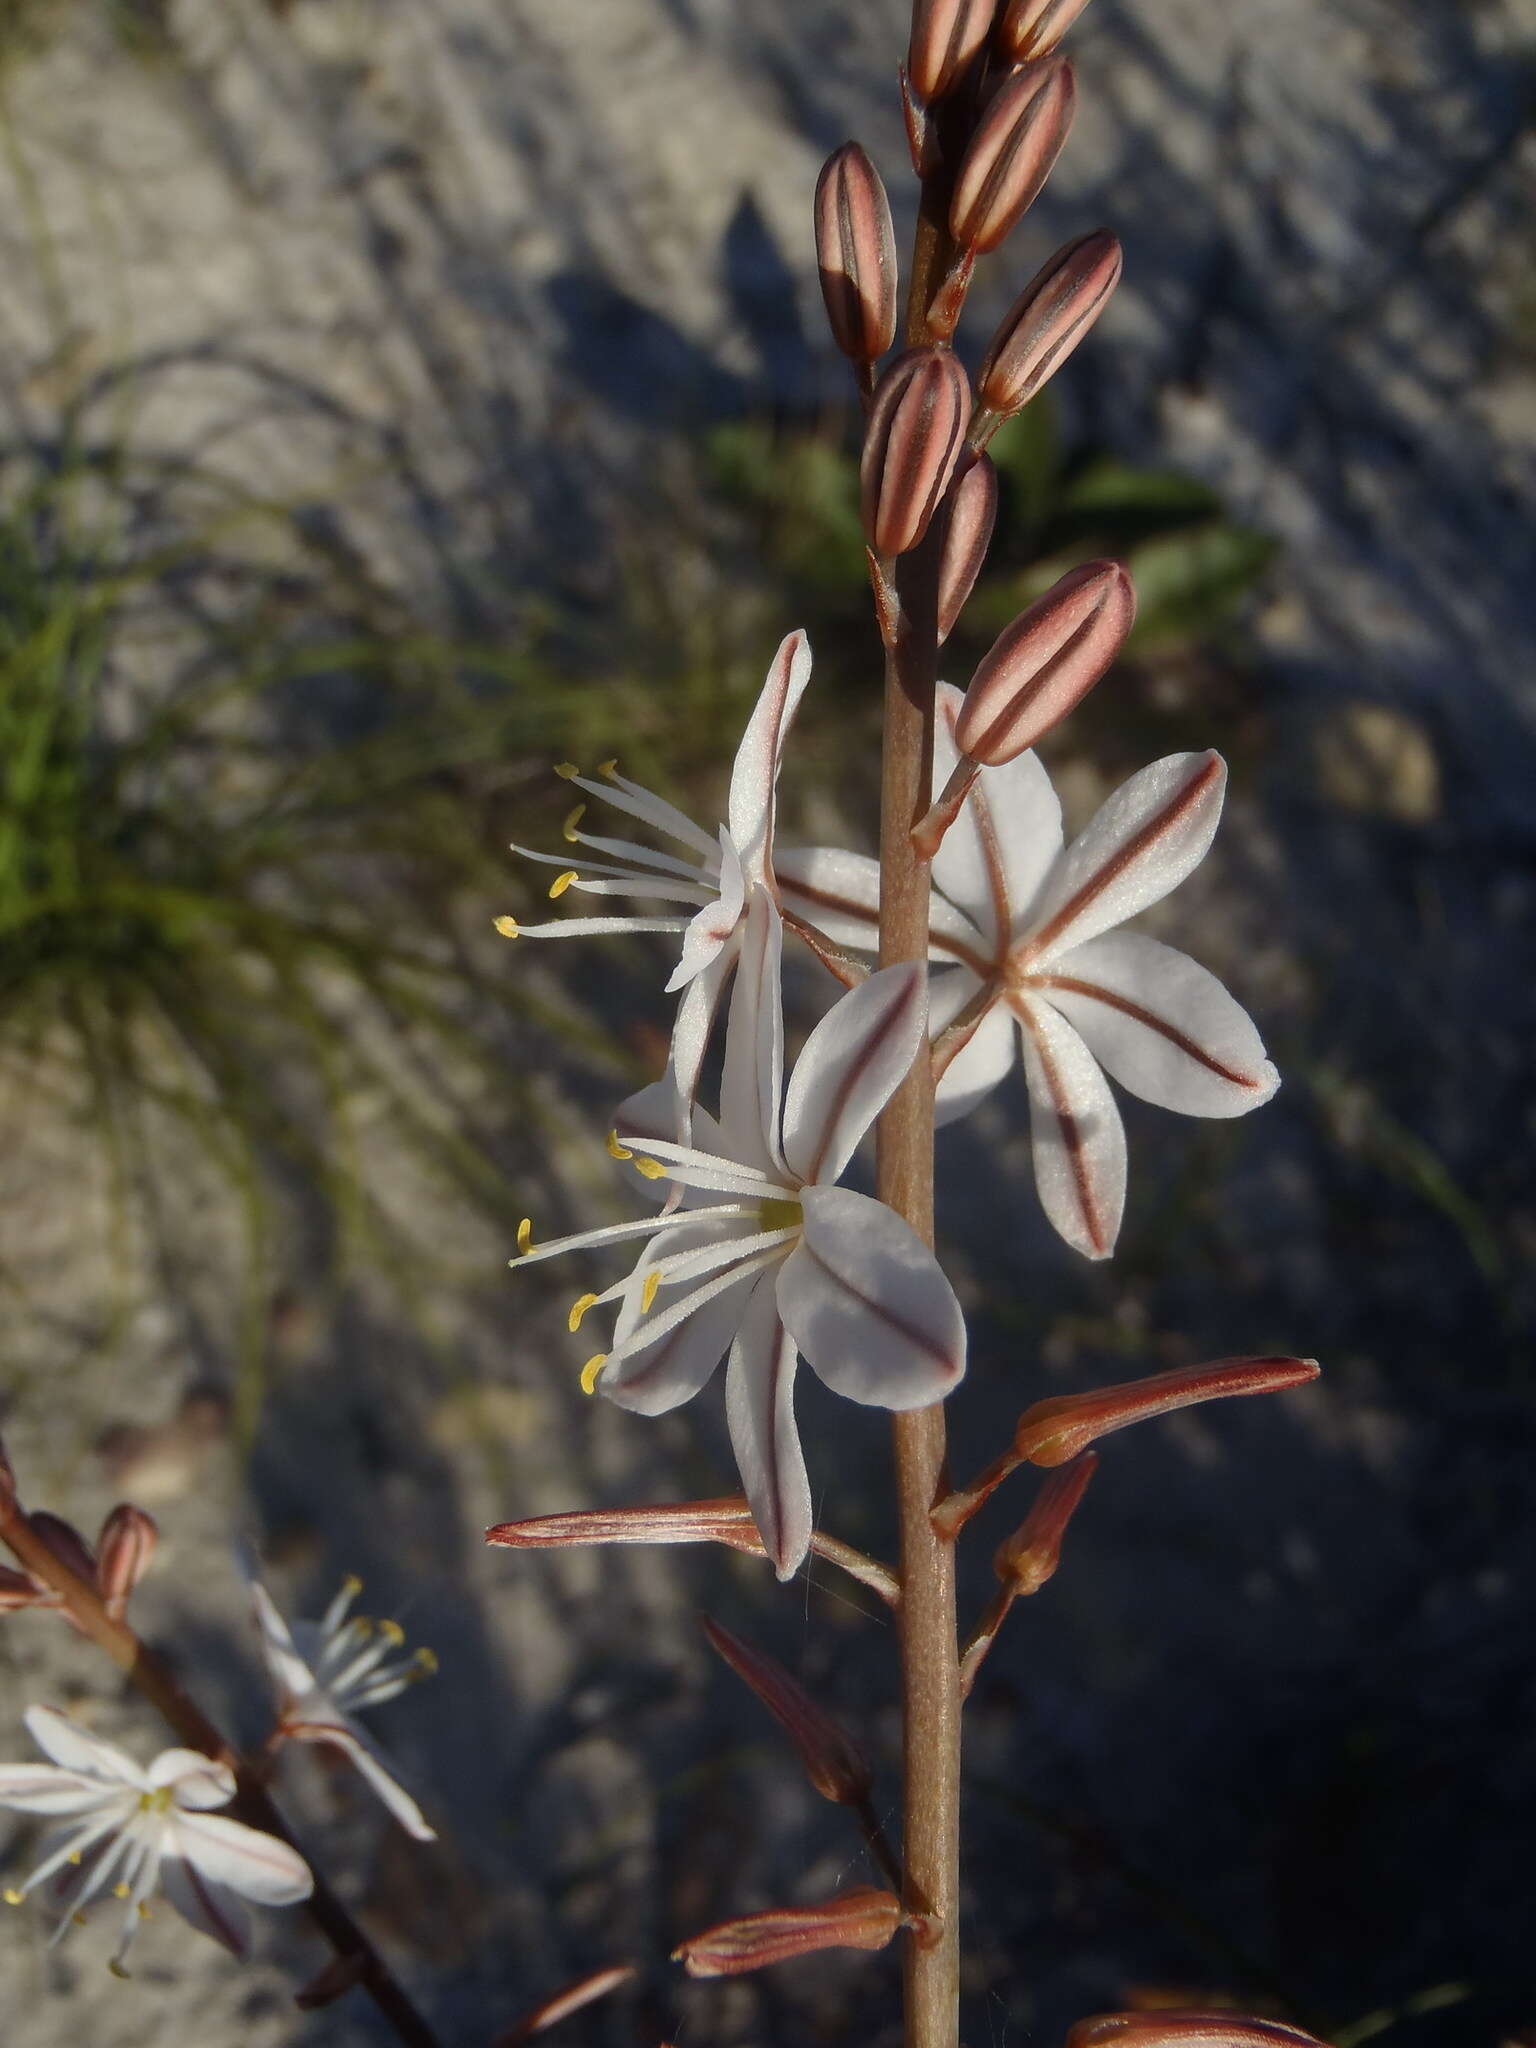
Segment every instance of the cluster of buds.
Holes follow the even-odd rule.
[[[143,1510],[126,1502],[115,1506],[103,1520],[94,1548],[70,1522],[46,1510],[31,1511],[22,1518],[33,1536],[64,1567],[95,1590],[109,1614],[118,1621],[125,1615],[130,1598],[150,1567],[158,1541],[157,1523]],[[25,1568],[0,1567],[0,1612],[37,1608],[60,1610],[77,1627],[60,1594],[43,1577]]]

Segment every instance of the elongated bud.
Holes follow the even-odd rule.
[[[27,1573],[0,1565],[0,1611],[15,1611],[39,1605],[56,1604],[57,1598],[50,1589],[34,1580]]]
[[[890,1892],[860,1886],[816,1906],[769,1911],[722,1923],[683,1943],[673,1954],[693,1977],[704,1978],[740,1974],[821,1949],[843,1947],[874,1951],[887,1946],[903,1922],[901,1902]]]
[[[1208,1400],[1284,1391],[1316,1380],[1321,1369],[1316,1361],[1279,1356],[1229,1360],[1174,1370],[1087,1393],[1058,1397],[1035,1404],[1021,1418],[1015,1430],[1014,1449],[1019,1457],[1042,1467],[1064,1466],[1098,1438],[1139,1421]]]
[[[1102,2015],[1077,2022],[1066,2036],[1066,2048],[1150,2048],[1323,2048],[1314,2036],[1278,2022],[1223,2012],[1165,2010]]]
[[[1032,62],[1047,55],[1056,48],[1086,5],[1088,0],[1011,0],[1003,16],[999,31],[999,44],[1006,56],[1016,63]]]
[[[949,517],[940,555],[938,587],[938,637],[942,644],[949,636],[971,594],[984,563],[994,530],[998,504],[998,486],[996,469],[986,455],[974,458],[951,487]]]
[[[313,1977],[294,1996],[294,2004],[303,2011],[321,2010],[342,1998],[360,1982],[367,1968],[367,1959],[363,1954],[353,1951],[333,1955]]]
[[[1001,766],[1034,745],[1076,706],[1116,659],[1134,623],[1137,602],[1129,574],[1120,564],[1099,560],[1069,572],[1003,631],[974,673],[956,723],[955,741],[962,754],[984,766]]]
[[[837,1804],[858,1805],[870,1796],[873,1775],[858,1747],[778,1661],[749,1645],[706,1617],[703,1626],[712,1646],[753,1691],[794,1742],[810,1782],[822,1797]]]
[[[95,1582],[95,1560],[83,1536],[68,1522],[46,1510],[40,1510],[27,1515],[28,1526],[61,1564],[92,1586]]]
[[[938,99],[955,84],[987,38],[992,24],[995,0],[914,0],[911,33],[906,69],[916,91],[926,100]]]
[[[1006,81],[984,113],[962,161],[952,198],[949,226],[956,243],[976,254],[996,249],[1037,196],[1066,140],[1074,113],[1075,85],[1070,65],[1055,61],[1020,71]]]
[[[96,1583],[109,1612],[121,1618],[130,1597],[147,1572],[158,1543],[158,1527],[150,1515],[130,1503],[117,1505],[104,1520],[97,1542]]]
[[[891,211],[885,188],[870,158],[859,144],[849,141],[828,159],[817,184],[814,208],[816,252],[822,293],[833,338],[844,355],[857,364],[872,365],[892,344],[896,324],[897,260]]]
[[[560,2021],[609,1994],[636,1975],[635,1967],[621,1964],[588,1975],[568,1985],[525,2015],[511,2027],[496,2037],[492,2048],[515,2048]]]
[[[1090,1450],[1054,1473],[1045,1482],[1023,1525],[1000,1546],[993,1561],[997,1578],[1017,1596],[1033,1595],[1053,1576],[1059,1564],[1061,1547],[1067,1528],[1097,1468],[1098,1458]]]
[[[1012,416],[1033,398],[1069,356],[1096,321],[1120,279],[1123,261],[1121,247],[1115,236],[1101,230],[1080,237],[1057,252],[1030,282],[998,329],[977,377],[979,403],[999,420]]]
[[[950,351],[930,348],[907,351],[888,368],[876,388],[867,426],[861,463],[861,501],[866,538],[877,556],[900,555],[919,545],[951,481],[963,444],[971,409],[970,387],[964,369]]]

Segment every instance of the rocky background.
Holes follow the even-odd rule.
[[[376,1717],[441,1832],[409,1844],[349,1777],[293,1763],[289,1807],[449,2043],[478,2043],[579,1970],[634,1959],[641,1987],[568,2029],[606,2043],[897,2040],[890,1959],[828,1958],[723,1987],[686,1986],[666,1952],[712,1917],[825,1893],[861,1873],[856,1840],[803,1786],[760,1711],[702,1645],[700,1608],[776,1651],[864,1734],[894,1798],[889,1629],[825,1567],[786,1593],[748,1562],[695,1552],[487,1555],[485,1523],[573,1506],[726,1491],[731,1468],[715,1406],[650,1425],[580,1398],[563,1311],[581,1276],[505,1274],[518,1214],[547,1231],[616,1214],[598,1120],[650,1061],[665,1025],[654,955],[498,949],[488,916],[535,900],[500,843],[548,840],[560,810],[546,763],[571,746],[673,758],[706,816],[743,698],[790,617],[737,606],[693,482],[699,435],[724,420],[811,424],[847,410],[842,368],[821,338],[808,215],[819,162],[855,134],[906,193],[892,88],[904,7],[736,0],[15,0],[0,21],[0,448],[13,523],[37,477],[83,476],[92,530],[130,548],[137,576],[101,710],[109,746],[144,730],[172,674],[205,680],[270,634],[303,648],[331,602],[324,661],[215,729],[235,752],[185,786],[217,823],[256,778],[370,732],[369,663],[447,649],[518,736],[441,776],[486,822],[478,885],[354,838],[335,869],[357,915],[448,969],[456,1052],[336,972],[316,997],[339,1064],[334,1098],[247,993],[252,1069],[293,1130],[345,1125],[348,1198],[309,1155],[263,1135],[246,1189],[167,1088],[133,1092],[132,1147],[106,1142],[86,1036],[0,1027],[0,1273],[8,1295],[2,1427],[30,1499],[88,1525],[125,1492],[161,1518],[164,1546],[135,1616],[232,1728],[259,1739],[262,1689],[235,1553],[255,1549],[289,1610],[317,1613],[344,1571],[442,1658],[440,1675]],[[1200,480],[1279,551],[1234,625],[1144,657],[1057,751],[1072,822],[1151,753],[1214,743],[1233,760],[1234,794],[1214,858],[1148,926],[1199,953],[1261,1017],[1287,1085],[1252,1125],[1195,1127],[1131,1104],[1132,1194],[1119,1257],[1089,1269],[1049,1236],[1030,1191],[1022,1098],[1005,1093],[945,1144],[942,1247],[973,1312],[974,1369],[954,1417],[957,1469],[983,1463],[1028,1400],[1190,1359],[1274,1348],[1317,1354],[1326,1378],[1303,1395],[1177,1417],[1111,1444],[1057,1580],[1009,1625],[971,1709],[967,2039],[1001,2048],[1135,1999],[1232,2000],[1361,2044],[1496,2044],[1536,2028],[1524,1871],[1536,1775],[1530,1388],[1536,708],[1532,561],[1536,18],[1527,0],[1095,1],[1075,35],[1081,113],[1050,189],[984,284],[968,344],[1057,241],[1102,223],[1127,245],[1123,290],[1061,382],[1066,446]],[[272,1921],[243,1972],[158,1913],[119,1985],[95,1930],[51,1950],[32,1911],[0,1924],[7,2044],[359,2044],[384,2038],[359,1999],[305,2018],[290,1997],[320,1958],[298,1916]],[[806,743],[805,832],[869,843],[869,647],[833,638]],[[21,1614],[0,1631],[0,1715],[12,1757],[29,1700],[68,1704],[145,1756],[161,1735],[58,1623]],[[888,1549],[883,1428],[805,1388],[801,1412],[827,1526]],[[986,1554],[1023,1508],[1000,1500],[973,1547],[966,1606],[987,1597]],[[552,647],[571,680],[550,709],[528,679]],[[403,1134],[401,1103],[443,1140],[429,1156]]]

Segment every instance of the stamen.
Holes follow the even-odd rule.
[[[583,1392],[591,1397],[595,1392],[597,1380],[606,1362],[607,1354],[595,1354],[585,1365],[580,1376],[580,1384]]]
[[[554,771],[558,777],[569,781],[575,779],[579,772],[577,765],[568,761],[555,764]]]
[[[5,1903],[14,1907],[23,1905],[25,1897],[24,1892],[13,1887],[6,1887],[1,1895]]]
[[[117,1958],[109,1958],[108,1965],[109,1970],[113,1976],[121,1981],[131,1981],[131,1974]]]
[[[405,1630],[393,1619],[384,1619],[377,1624],[380,1634],[393,1649],[402,1646],[405,1640]]]
[[[152,1910],[148,1901],[140,1901],[137,1906],[137,1913],[140,1921],[148,1921],[152,1916]]]
[[[607,1149],[610,1156],[616,1160],[623,1162],[631,1160],[634,1156],[632,1151],[621,1144],[616,1129],[610,1131],[607,1140]]]
[[[435,1652],[428,1647],[422,1646],[414,1653],[412,1664],[413,1668],[412,1675],[416,1678],[425,1678],[433,1675],[439,1670],[439,1660]]]
[[[344,1576],[342,1584],[342,1591],[349,1599],[355,1599],[363,1591],[363,1580],[355,1574],[349,1573]],[[521,1230],[518,1238],[521,1243]]]
[[[585,803],[579,803],[572,809],[562,824],[562,837],[569,843],[577,843],[579,838],[577,827],[587,807]]]
[[[121,1900],[125,1900],[131,1895],[131,1887],[125,1881],[119,1881],[113,1888],[113,1896]]]
[[[577,870],[566,870],[556,877],[549,889],[548,894],[550,900],[558,900],[578,878]]]
[[[525,1256],[529,1254],[533,1248],[531,1219],[525,1218],[520,1221],[517,1229],[516,1240],[519,1254]]]
[[[500,936],[510,939],[515,939],[520,936],[520,928],[515,920],[510,915],[498,916],[494,921],[494,928]]]
[[[599,1300],[599,1295],[592,1293],[583,1294],[573,1305],[568,1316],[568,1328],[571,1334],[576,1334],[585,1315]]]
[[[70,1854],[68,1860],[71,1865],[77,1867],[81,1865],[83,1861],[83,1853],[78,1850]]]
[[[596,772],[608,780],[614,779],[617,769],[617,757],[612,757],[599,764]]]
[[[648,1180],[655,1181],[667,1176],[667,1168],[656,1160],[644,1157],[635,1157],[634,1163],[638,1172]]]
[[[649,1313],[653,1305],[663,1277],[661,1270],[654,1270],[647,1276],[643,1286],[641,1300],[641,1314]]]
[[[71,1924],[82,1929],[88,1925],[87,1917],[83,1911],[76,1911],[70,1915]]]

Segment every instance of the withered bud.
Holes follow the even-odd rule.
[[[576,1511],[495,1525],[486,1532],[487,1544],[521,1548],[640,1543],[669,1544],[714,1541],[751,1552],[761,1552],[762,1546],[746,1500],[739,1496],[716,1500],[607,1510]]]
[[[1001,419],[1012,416],[1031,400],[1063,364],[1096,321],[1120,279],[1123,259],[1120,244],[1114,236],[1101,230],[1080,237],[1057,252],[1031,281],[997,330],[977,378],[979,403]]]
[[[83,1536],[70,1523],[46,1510],[39,1510],[28,1515],[27,1520],[30,1529],[60,1563],[89,1585],[95,1585],[95,1560]]]
[[[988,37],[996,0],[914,0],[910,41],[906,69],[916,91],[926,100],[938,99],[954,85]]]
[[[1013,1445],[1018,1456],[1041,1467],[1064,1466],[1094,1440],[1139,1421],[1212,1399],[1265,1394],[1297,1387],[1316,1379],[1321,1369],[1316,1361],[1284,1356],[1228,1360],[1182,1368],[1087,1393],[1051,1398],[1033,1405],[1018,1421]]]
[[[1001,1582],[1019,1596],[1034,1594],[1053,1576],[1059,1564],[1061,1547],[1067,1528],[1097,1467],[1098,1459],[1090,1450],[1048,1477],[1022,1526],[1000,1546],[994,1557],[994,1571]]]
[[[158,1544],[158,1527],[145,1511],[127,1502],[112,1509],[102,1524],[97,1543],[96,1583],[108,1610],[120,1619],[131,1595],[146,1574]]]
[[[1118,563],[1103,560],[1080,566],[1066,575],[1006,628],[974,672],[956,723],[955,740],[963,757],[994,768],[1018,757],[1070,713],[1116,659],[1135,621],[1136,599],[1129,573]]]
[[[333,1955],[313,1977],[294,1996],[294,2003],[301,2011],[321,2010],[340,1999],[360,1982],[367,1968],[367,1956],[356,1950]]]
[[[814,208],[816,252],[822,293],[833,338],[844,355],[857,364],[872,365],[892,344],[896,324],[897,260],[893,225],[887,192],[870,158],[859,144],[849,141],[828,159],[817,184]]]
[[[1075,82],[1069,64],[1054,60],[1044,65],[1027,67],[1006,80],[985,111],[962,160],[951,203],[949,226],[955,242],[977,254],[998,247],[1039,193],[1067,138],[1075,106]]]
[[[636,1975],[635,1967],[628,1965],[618,1965],[599,1970],[571,1983],[525,2015],[497,2037],[492,2048],[515,2048],[561,2020],[606,1996]]]
[[[1160,2048],[1322,2048],[1316,2037],[1278,2022],[1220,2011],[1158,2010],[1102,2015],[1080,2021],[1069,2030],[1064,2048]]]
[[[866,430],[860,471],[863,525],[868,543],[877,556],[891,558],[919,545],[952,478],[969,422],[971,403],[969,383],[963,367],[948,349],[926,348],[907,351],[889,367],[876,386]]]
[[[1003,16],[999,31],[999,44],[1004,54],[1016,63],[1032,62],[1047,55],[1056,48],[1086,5],[1088,0],[1011,0]]]
[[[989,457],[980,454],[962,471],[950,491],[949,516],[940,554],[938,585],[938,636],[940,644],[948,638],[970,596],[985,561],[995,523],[998,504],[998,475]]]
[[[673,1954],[694,1978],[705,1978],[739,1974],[825,1948],[842,1947],[873,1951],[886,1947],[904,1921],[901,1902],[889,1892],[861,1886],[816,1906],[762,1912],[718,1925],[683,1943]]]
[[[810,1782],[822,1797],[837,1804],[857,1805],[869,1797],[872,1784],[871,1769],[855,1743],[778,1661],[744,1642],[706,1616],[703,1625],[711,1645],[753,1691],[794,1742]]]

